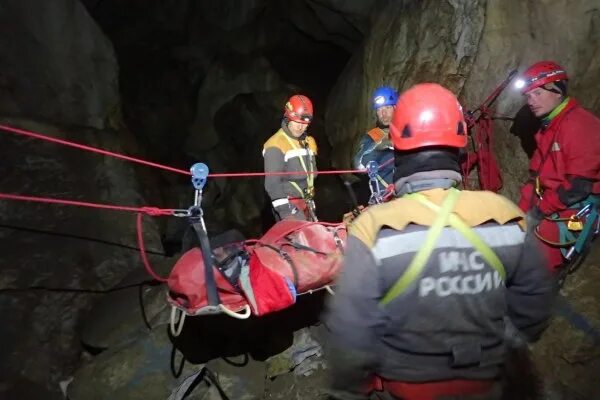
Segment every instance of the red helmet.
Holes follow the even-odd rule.
[[[523,74],[524,85],[521,93],[525,93],[533,89],[544,85],[548,83],[564,80],[569,80],[566,71],[559,65],[551,61],[540,61],[529,67]]]
[[[467,129],[462,108],[454,94],[438,84],[430,83],[418,84],[401,94],[395,109],[390,126],[390,133],[394,147],[398,150],[411,150],[431,146],[443,146],[461,148],[467,146]]]
[[[312,103],[309,98],[303,95],[293,95],[288,101],[285,106],[284,112],[284,116],[289,120],[304,124],[308,124],[312,121],[313,115],[313,107]]]

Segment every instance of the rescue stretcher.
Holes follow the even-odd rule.
[[[171,322],[171,332],[175,337],[180,334],[186,316],[212,315],[222,313],[234,318],[243,319],[275,312],[293,305],[299,295],[325,289],[332,293],[331,285],[340,268],[347,233],[345,224],[290,220],[279,221],[259,239],[224,244],[215,249],[211,247],[202,215],[202,191],[208,175],[208,168],[203,164],[196,164],[192,169],[192,182],[196,190],[195,203],[188,211],[189,222],[200,244],[186,251],[175,264],[167,280],[168,289],[167,300],[172,305]]]

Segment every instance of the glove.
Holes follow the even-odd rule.
[[[544,218],[544,215],[538,207],[534,207],[531,209],[526,213],[525,220],[527,228],[527,232],[533,232],[533,231],[540,223]]]

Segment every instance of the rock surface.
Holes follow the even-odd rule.
[[[353,55],[329,97],[326,117],[327,135],[334,149],[332,164],[346,168],[361,135],[373,125],[375,120],[368,103],[370,95],[376,87],[385,84],[404,89],[422,81],[433,81],[443,84],[458,94],[464,108],[471,110],[478,106],[513,69],[518,68],[521,72],[530,64],[541,59],[553,59],[565,66],[571,78],[569,92],[595,113],[600,113],[600,103],[595,81],[600,74],[600,56],[595,46],[589,46],[598,40],[600,9],[597,0],[573,2],[563,0],[531,1],[445,1],[391,1],[376,17],[371,31],[360,49]],[[516,124],[499,120],[495,122],[495,149],[505,181],[503,193],[514,199],[518,196],[518,188],[527,175],[527,155],[521,143],[527,148],[531,147],[527,123],[532,117],[526,113]],[[509,86],[495,104],[497,114],[514,117],[524,103],[520,94]]]
[[[7,116],[53,122],[61,126],[81,126],[102,129],[107,126],[112,113],[118,113],[120,107],[118,89],[118,67],[111,44],[91,18],[82,4],[76,0],[59,0],[51,2],[40,2],[33,0],[6,0],[0,7],[0,100],[2,116]]]
[[[59,398],[59,381],[67,380],[80,362],[82,348],[77,332],[82,318],[99,296],[116,285],[132,270],[141,268],[135,237],[135,218],[134,214],[2,200],[0,204],[0,240],[3,244],[0,260],[0,312],[5,322],[0,334],[3,345],[0,351],[0,398],[41,399]],[[118,69],[112,46],[81,4],[73,0],[49,2],[11,1],[0,4],[0,66],[0,122],[51,136],[123,152],[140,150],[127,130],[115,131],[119,126]],[[146,195],[154,196],[155,192],[144,190],[141,185],[153,180],[120,161],[2,132],[0,138],[2,157],[0,164],[0,185],[2,192],[9,193],[123,205],[144,205]],[[150,251],[162,253],[157,227],[150,219],[146,219],[146,244]]]

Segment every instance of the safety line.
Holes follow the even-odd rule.
[[[36,139],[79,149],[85,151],[96,153],[160,169],[184,175],[191,175],[190,171],[176,168],[158,163],[145,160],[98,148],[74,142],[56,138],[31,131],[0,124],[0,130]],[[219,173],[209,173],[208,178],[224,178],[247,177],[282,176],[298,175],[297,171],[289,172],[253,172]],[[309,173],[317,175],[330,175],[364,173],[368,172],[364,169],[349,169],[347,170],[332,170],[314,171]],[[383,168],[387,162],[378,167]]]
[[[42,203],[53,204],[82,207],[98,209],[104,209],[120,211],[135,212],[147,214],[153,216],[173,215],[176,210],[174,209],[163,209],[156,207],[150,207],[146,206],[142,207],[122,206],[87,202],[53,198],[30,196],[5,193],[0,193],[0,199],[20,201],[24,201]]]

